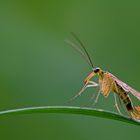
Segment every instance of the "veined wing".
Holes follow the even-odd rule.
[[[119,86],[120,86],[127,92],[131,92],[136,98],[140,100],[140,92],[138,92],[138,91],[134,89],[130,86],[123,82],[113,75],[111,73],[112,76]]]

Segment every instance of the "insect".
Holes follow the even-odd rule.
[[[125,83],[120,80],[115,76],[109,72],[105,71],[98,67],[94,67],[93,63],[88,52],[87,51],[85,47],[78,37],[77,37],[75,33],[71,33],[71,34],[76,41],[78,42],[79,46],[75,45],[74,43],[69,40],[66,40],[67,44],[68,43],[78,51],[81,55],[85,57],[88,63],[91,67],[92,68],[92,72],[86,77],[84,81],[84,85],[80,92],[73,97],[73,99],[74,99],[83,93],[85,90],[86,89],[90,87],[95,87],[99,86],[99,91],[96,97],[95,102],[96,104],[101,93],[104,97],[109,97],[107,96],[111,93],[115,93],[114,94],[115,105],[117,110],[121,115],[121,112],[118,105],[116,96],[117,97],[118,95],[119,100],[124,103],[125,106],[128,114],[130,115],[132,119],[140,119],[140,106],[134,106],[132,101],[130,97],[129,98],[129,93],[130,93],[134,96],[139,100],[140,100],[140,92],[137,91]],[[96,75],[100,76],[99,77],[99,83],[92,81],[92,78]]]

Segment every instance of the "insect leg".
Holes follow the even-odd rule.
[[[69,100],[70,101],[74,100],[76,98],[82,94],[86,89],[90,87],[94,87],[98,86],[98,84],[92,81],[88,81],[80,91],[80,92],[77,93],[74,97]],[[90,83],[92,84],[87,84]]]
[[[98,86],[98,84],[96,82],[92,81],[88,81],[88,83],[92,83],[90,84],[94,85],[94,87]]]
[[[99,91],[101,90],[99,90],[94,102],[92,105],[93,106],[97,103],[101,92]]]
[[[93,94],[90,99],[90,100],[94,100],[96,98],[96,94],[95,93],[98,92],[99,90],[98,86],[95,91],[96,92],[94,93]]]
[[[116,97],[116,96],[115,92],[114,94],[115,106],[120,115],[122,115],[122,114],[119,108]]]
[[[96,92],[97,94],[99,90],[98,86],[99,87],[97,83],[96,82],[97,86],[97,87],[95,91],[91,96],[88,102],[88,103],[87,103],[83,106],[87,106],[88,105],[89,101],[93,101],[91,102],[95,101],[95,99],[97,95]],[[93,81],[90,81],[91,84]],[[94,83],[95,83],[95,82],[94,81]],[[91,108],[91,105],[90,106]]]
[[[122,104],[122,101],[119,96],[117,96],[119,101],[119,104],[125,114],[128,114],[128,112],[127,112]]]
[[[122,114],[117,103],[116,94],[114,92],[114,96],[115,104],[116,108],[119,113],[119,114],[123,115]],[[115,89],[117,92],[118,93],[119,93],[118,86],[117,88],[116,82],[114,82],[115,88]],[[122,108],[122,106],[121,101],[119,95],[118,96],[119,102]]]

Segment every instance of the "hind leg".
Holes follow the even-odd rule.
[[[114,92],[114,96],[115,106],[119,114],[122,115],[122,114],[118,105],[116,95]]]

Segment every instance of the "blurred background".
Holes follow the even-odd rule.
[[[84,43],[95,65],[107,70],[136,89],[140,91],[140,81],[139,77],[140,65],[139,61],[140,57],[139,53],[140,51],[140,1],[136,0],[133,1],[123,0],[114,1],[110,0],[62,0],[57,1],[49,0],[34,0],[36,1],[27,0],[15,1],[1,0],[0,3],[0,110],[36,106],[58,105],[79,106],[91,106],[93,102],[90,99],[93,94],[97,93],[97,89],[89,89],[82,95],[71,103],[66,102],[72,97],[82,88],[84,79],[92,70],[83,58],[77,52],[64,42],[65,39],[70,37],[70,31],[75,32]],[[25,115],[0,117],[0,137],[4,140],[45,140],[43,139],[52,140],[60,139],[63,140],[85,140],[102,139],[106,140],[117,139],[125,139],[130,140],[139,138],[139,131],[140,127],[116,121],[79,115],[61,114],[34,114],[30,115]],[[95,107],[115,111],[113,96],[111,95],[107,99],[101,96],[98,103]],[[136,104],[140,103],[134,98]]]

